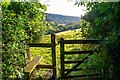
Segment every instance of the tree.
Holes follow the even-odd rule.
[[[120,46],[120,40],[119,42],[120,36],[120,25],[118,21],[120,21],[120,17],[119,15],[120,11],[119,7],[120,8],[119,2],[103,2],[99,3],[97,2],[89,3],[83,2],[79,3],[79,2],[77,3],[84,5],[82,4],[86,5],[87,9],[89,10],[88,14],[87,14],[83,17],[84,19],[85,20],[89,22],[90,24],[87,28],[86,33],[87,31],[86,36],[88,38],[95,38],[102,39],[101,45],[102,47],[101,49],[102,55],[107,55],[105,60],[105,66],[104,70],[105,70],[104,74],[108,74],[106,75],[110,78],[109,79],[115,80],[119,80],[120,78],[120,68],[119,70],[120,64],[119,66],[120,62],[120,58],[119,60],[120,54],[119,55],[120,51],[119,49],[120,47],[119,44]],[[92,14],[93,13],[97,15],[95,16],[93,15]],[[90,18],[91,16],[92,15],[92,18]],[[85,25],[84,25],[85,27],[87,26]]]
[[[46,24],[45,20],[45,16],[44,12],[46,9],[47,8],[43,5],[39,3],[35,2],[30,2],[31,1],[27,2],[3,2],[1,3],[2,7],[2,46],[3,44],[2,49],[2,71],[3,79],[16,78],[23,78],[24,74],[23,73],[23,69],[25,62],[24,64],[25,56],[26,44],[30,42],[38,41],[41,37],[45,29]]]

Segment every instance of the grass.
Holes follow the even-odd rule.
[[[43,60],[42,63],[46,63],[44,64],[52,62],[51,61],[51,49],[49,48],[40,48],[42,47],[38,48],[34,47],[35,48],[30,48],[30,53],[31,51],[32,56],[38,56],[36,55],[43,56]],[[81,39],[80,33],[79,30],[70,30],[68,31],[62,32],[55,34],[56,36],[56,43],[59,43],[57,42],[61,39],[59,38],[70,39]],[[44,43],[51,43],[51,38],[50,40],[51,35],[44,35],[41,41],[39,42]],[[65,45],[65,50],[69,50],[70,51],[74,49],[75,47],[75,49],[78,48],[79,50],[80,46],[81,45],[75,45],[71,44],[73,45]],[[56,55],[57,53],[59,57],[60,49],[60,45],[57,45],[56,48],[56,53],[57,51]],[[45,61],[44,59],[45,57]]]
[[[41,62],[39,63],[44,64],[52,64],[52,60],[51,53],[52,55],[51,50],[51,48],[37,48],[33,47],[35,48],[30,48],[30,51],[32,55],[32,57],[39,56],[43,56],[43,58]],[[73,40],[80,39],[84,39],[86,38],[82,37],[82,31],[81,33],[80,29],[76,29],[78,30],[71,30],[62,32],[55,34],[56,36],[56,43],[58,43],[58,41],[61,39],[59,38],[64,38],[66,40]],[[65,51],[81,50],[84,50],[90,48],[92,49],[94,46],[94,44],[92,48],[90,45],[85,45],[85,46],[78,44],[70,44],[68,45],[69,44],[65,45]],[[73,55],[65,56],[66,59],[64,60],[77,60],[81,59],[86,55],[82,54],[84,55]],[[59,72],[60,70],[60,45],[58,44],[56,47],[57,62],[58,70]],[[51,38],[50,40],[51,36],[49,35],[44,35],[41,41],[39,42],[44,43],[51,43]],[[65,68],[70,68],[75,64],[69,64],[68,66],[67,64]],[[86,64],[82,64],[80,67],[87,68],[85,67],[90,65]],[[79,74],[82,72],[78,71],[75,73],[71,73],[74,74]],[[45,70],[42,71],[45,72]],[[41,75],[41,74],[42,73],[38,74]],[[86,70],[85,72],[87,72]],[[60,75],[60,72],[59,73]],[[44,74],[43,75],[44,77]]]

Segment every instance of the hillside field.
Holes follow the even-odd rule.
[[[60,38],[63,38],[67,40],[68,39],[72,39],[70,40],[77,39],[82,39],[80,29],[75,29],[77,30],[70,30],[58,33],[54,34],[56,35],[56,44],[58,44],[56,47],[57,53],[58,55],[60,50],[59,49],[60,44],[59,46],[58,41],[60,41]],[[33,57],[34,56],[39,55],[44,57],[42,63],[47,64],[52,62],[48,60],[52,60],[50,59],[46,59],[46,58],[51,57],[51,53],[50,55],[51,51],[51,49],[49,48],[30,48],[30,51]],[[51,41],[50,42],[51,38],[50,40],[51,35],[44,35],[42,39],[43,40],[39,42],[42,43],[50,43]],[[45,60],[44,59],[45,57]]]
[[[56,35],[56,45],[57,43],[56,50],[57,59],[58,73],[60,77],[60,45],[58,44],[58,40],[59,41],[61,37],[65,39],[66,40],[75,40],[80,39],[78,40],[82,39],[86,39],[82,37],[82,34],[81,29],[78,29],[74,30],[70,30],[54,34]],[[32,57],[34,57],[40,55],[38,56],[43,56],[43,58],[41,62],[39,63],[42,64],[52,64],[51,51],[51,49],[49,48],[30,48],[30,51],[32,55]],[[83,46],[82,44],[68,44],[70,45],[65,45],[65,49],[66,51],[81,50],[85,50],[89,48],[92,49],[93,49],[94,45],[93,46],[92,48],[90,47],[92,46],[86,45]],[[78,60],[83,58],[87,55],[83,54],[81,55],[73,55],[65,56],[65,60]],[[41,42],[44,43],[48,43],[52,42],[50,40],[50,35],[44,35]],[[42,75],[43,77],[45,72],[46,74],[46,70],[42,69],[41,70],[39,74],[40,75],[41,73],[41,77]],[[69,64],[64,68],[71,68],[73,65],[74,64]],[[83,64],[78,67],[88,68],[84,66],[86,66],[89,64]],[[72,73],[73,74],[79,74],[84,72],[76,71],[78,72]],[[99,55],[95,55],[91,56],[94,57],[92,58],[97,57],[98,59]],[[87,69],[84,73],[88,73]],[[96,66],[97,63],[93,64]],[[100,60],[102,59],[100,58],[99,58]]]

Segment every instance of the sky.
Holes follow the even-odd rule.
[[[84,15],[86,8],[84,6],[80,6],[78,7],[77,5],[73,5],[75,4],[75,0],[41,0],[40,2],[43,4],[47,5],[47,9],[46,13],[58,14],[70,16],[76,16],[81,17],[79,16]]]

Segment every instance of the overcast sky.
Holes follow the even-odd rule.
[[[43,4],[48,5],[47,8],[47,13],[59,14],[64,15],[73,16],[77,16],[81,17],[79,16],[84,15],[85,11],[86,8],[82,6],[77,7],[79,6],[75,5],[73,4],[75,4],[75,0],[68,0],[70,1],[66,0],[41,0],[40,2]]]

